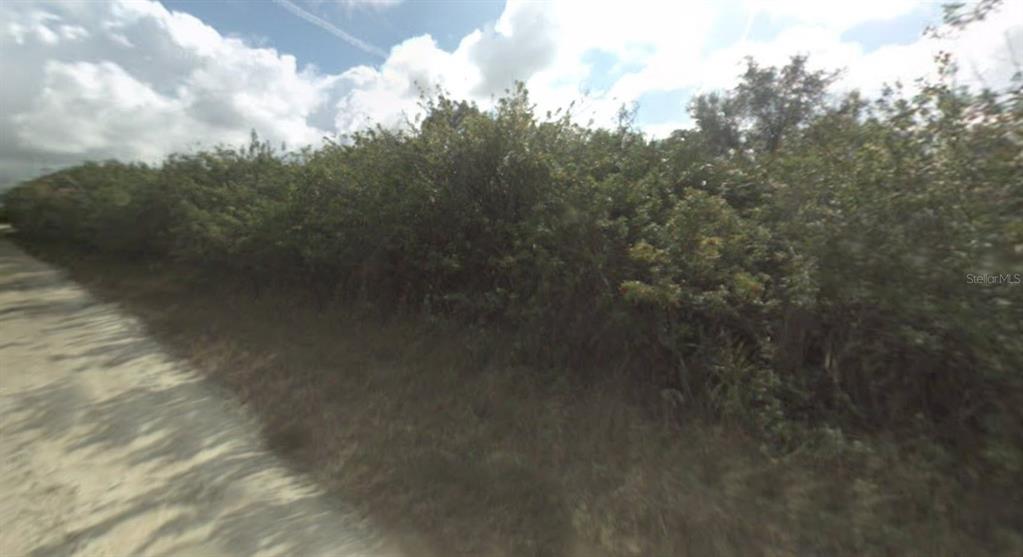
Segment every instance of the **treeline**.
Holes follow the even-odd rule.
[[[812,438],[814,432],[923,431],[1008,472],[1023,472],[1023,286],[970,282],[966,276],[1020,273],[1023,241],[1023,96],[1019,90],[977,93],[952,85],[952,72],[908,97],[895,88],[874,99],[828,93],[836,74],[810,70],[801,57],[782,68],[750,64],[735,90],[696,97],[690,108],[696,127],[653,142],[635,130],[625,112],[617,129],[580,128],[566,113],[537,115],[521,85],[489,111],[441,96],[425,99],[426,118],[412,130],[370,130],[317,149],[281,153],[255,137],[249,146],[173,155],[156,167],[115,162],[82,164],[25,183],[5,195],[6,210],[17,231],[27,239],[65,242],[125,257],[171,259],[245,278],[256,291],[279,286],[306,288],[321,301],[365,300],[389,311],[426,312],[512,332],[522,358],[580,370],[602,368],[599,363],[625,363],[641,379],[675,391],[687,404],[748,425],[788,448]]]

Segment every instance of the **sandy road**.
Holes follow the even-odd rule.
[[[54,269],[34,259],[0,237],[0,556],[168,555],[207,556],[323,556],[390,555],[364,521],[286,469],[277,458],[264,449],[254,421],[243,409],[163,352],[134,319],[93,298]]]

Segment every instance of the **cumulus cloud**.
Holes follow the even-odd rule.
[[[156,2],[56,3],[33,4],[17,2],[0,5],[0,67],[6,83],[0,90],[0,183],[21,179],[40,170],[81,160],[113,157],[151,161],[192,145],[242,141],[252,127],[270,140],[296,145],[315,143],[326,131],[309,124],[309,116],[321,105],[334,78],[299,69],[294,57],[264,48],[253,48],[238,39],[221,36],[216,30],[188,14],[169,11]]]
[[[441,49],[433,38],[426,35],[411,38],[393,47],[386,61],[378,67],[359,66],[344,72],[335,83],[334,93],[337,97],[335,127],[338,132],[350,133],[372,122],[388,126],[415,119],[420,95],[441,89],[454,97],[474,100],[485,106],[518,81],[529,82],[545,68],[552,64],[557,50],[557,29],[547,13],[544,4],[523,2],[509,7],[495,24],[473,32],[463,38],[452,53]]]
[[[912,43],[884,45],[868,53],[860,43],[842,40],[842,31],[849,26],[833,25],[833,16],[822,18],[829,24],[820,26],[812,19],[794,24],[769,41],[751,41],[714,52],[707,59],[699,75],[704,87],[712,89],[730,86],[745,57],[751,56],[763,64],[783,64],[792,54],[809,54],[813,65],[819,68],[844,70],[839,86],[848,89],[858,89],[869,94],[877,93],[885,83],[892,84],[897,81],[910,86],[919,78],[932,79],[937,77],[936,55],[943,51],[952,53],[961,67],[960,81],[971,86],[1001,88],[1009,85],[1011,77],[1023,61],[1023,22],[1023,2],[1009,2],[996,16],[969,26],[962,32],[946,38],[935,38],[922,35]],[[868,9],[873,6],[878,13],[898,14],[894,7],[885,11],[880,4],[866,3]]]
[[[474,41],[468,45],[469,58],[482,74],[482,78],[475,89],[475,93],[483,96],[500,93],[509,88],[517,81],[526,81],[553,62],[557,46],[558,29],[543,3],[523,3],[516,9],[507,11],[495,26],[475,34]]]
[[[569,0],[553,4],[510,0],[497,21],[467,34],[453,50],[444,50],[428,35],[412,37],[390,47],[379,65],[354,67],[338,74],[324,74],[311,67],[300,67],[293,56],[226,36],[191,15],[171,11],[151,0],[105,2],[0,3],[0,70],[6,82],[0,93],[0,187],[40,171],[88,159],[112,157],[151,160],[194,145],[244,141],[251,127],[268,139],[294,146],[317,143],[323,135],[352,132],[371,124],[398,125],[417,116],[419,93],[442,88],[455,97],[475,100],[485,107],[515,80],[524,80],[541,112],[577,103],[573,112],[581,123],[612,124],[619,108],[648,94],[715,89],[733,86],[744,56],[752,55],[764,64],[783,64],[793,53],[809,54],[816,68],[846,68],[842,86],[875,91],[883,81],[910,81],[933,72],[932,56],[942,48],[958,55],[966,81],[1002,87],[1019,67],[1023,48],[1023,2],[1008,2],[1000,12],[951,39],[921,38],[913,43],[888,45],[868,51],[842,34],[856,24],[900,17],[917,7],[916,0],[866,0],[846,5],[805,0],[744,0],[743,12],[784,23],[771,39],[747,40],[710,49],[711,31],[727,11],[712,2],[686,3],[634,0],[626,4]],[[583,91],[594,69],[594,51],[615,62],[615,76],[597,91]],[[680,105],[680,110],[644,127],[649,134],[662,137],[688,121]],[[354,0],[349,8],[379,9],[395,3]]]
[[[453,52],[443,51],[429,35],[409,39],[393,47],[387,60],[380,67],[358,66],[342,73],[333,84],[331,95],[334,100],[334,128],[338,133],[347,134],[370,125],[394,126],[401,124],[406,118],[412,120],[418,112],[418,100],[421,94],[441,88],[457,97],[469,97],[471,90],[479,80],[479,73],[468,59],[468,53],[464,46],[473,42],[470,37],[462,41],[463,46]]]
[[[165,97],[130,75],[121,67],[112,62],[92,63],[85,62],[67,63],[52,61],[45,65],[43,88],[28,111],[12,116],[20,138],[25,144],[58,153],[71,154],[86,154],[112,145],[121,155],[136,158],[151,158],[155,145],[153,140],[175,131],[163,128],[169,122],[176,124],[175,118],[186,107],[181,100]],[[134,138],[131,144],[121,144],[121,138]],[[88,119],[71,117],[81,113],[90,114]]]

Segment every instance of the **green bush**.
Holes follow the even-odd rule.
[[[425,100],[426,118],[413,130],[369,129],[343,142],[287,155],[254,137],[248,147],[170,156],[161,166],[86,163],[26,182],[3,198],[12,223],[25,237],[66,242],[116,254],[169,258],[247,277],[257,288],[281,283],[310,289],[321,300],[365,300],[392,311],[424,311],[509,330],[518,336],[523,358],[583,369],[596,362],[627,361],[649,380],[722,417],[743,422],[787,448],[809,439],[806,431],[918,431],[986,458],[982,463],[1012,474],[1023,464],[1023,291],[1018,286],[969,284],[967,274],[1022,273],[1023,160],[1019,131],[1023,122],[1021,89],[976,93],[949,85],[953,71],[908,99],[896,87],[870,102],[855,94],[836,99],[826,92],[835,74],[812,71],[797,57],[784,68],[761,68],[751,61],[736,90],[698,97],[691,107],[698,128],[650,142],[632,128],[626,111],[617,129],[588,129],[575,125],[567,114],[538,118],[523,86],[509,92],[491,112],[441,96]]]

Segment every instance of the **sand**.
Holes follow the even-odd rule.
[[[327,497],[265,448],[254,419],[243,407],[170,355],[148,336],[140,323],[113,306],[96,300],[56,270],[0,238],[0,556],[109,556],[174,555],[203,556],[325,556],[394,555],[371,526],[335,497]]]

